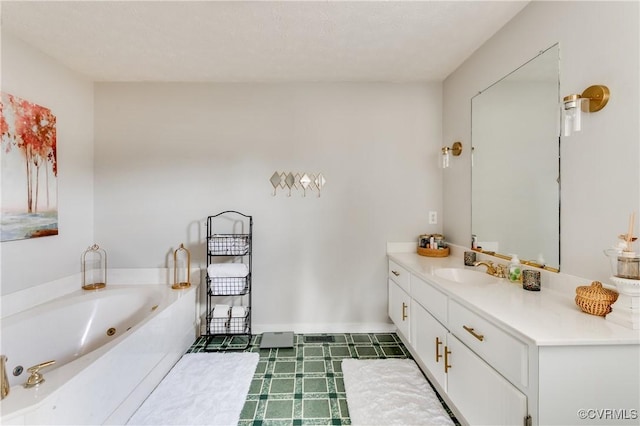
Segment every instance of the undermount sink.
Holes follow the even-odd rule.
[[[489,275],[484,272],[460,268],[439,268],[434,271],[435,275],[441,278],[459,283],[482,284],[486,284],[498,281],[496,277]]]

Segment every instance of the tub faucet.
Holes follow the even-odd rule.
[[[51,360],[31,367],[26,370],[32,374],[28,378],[24,386],[26,388],[30,388],[36,386],[45,381],[44,376],[43,378],[42,374],[38,371],[43,368],[54,364],[56,360]]]
[[[7,357],[4,355],[0,355],[0,399],[3,399],[9,394],[10,388],[8,377],[6,369],[6,365]]]

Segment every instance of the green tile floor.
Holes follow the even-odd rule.
[[[250,346],[245,350],[260,353],[260,358],[241,416],[239,424],[243,426],[254,425],[351,425],[349,416],[340,361],[345,358],[375,359],[380,358],[412,358],[397,335],[393,333],[382,334],[348,334],[294,335],[294,348],[259,349],[261,335],[252,336]],[[221,347],[245,347],[247,342],[246,337],[225,338],[220,336],[207,343],[205,338],[199,338],[187,352],[201,352]],[[321,336],[327,337],[334,342],[315,341]],[[452,414],[453,423],[459,424]]]

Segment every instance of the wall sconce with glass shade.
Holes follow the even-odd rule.
[[[190,287],[190,251],[181,244],[179,248],[174,251],[174,282],[171,289],[185,289]]]
[[[462,152],[462,143],[456,140],[451,147],[446,146],[442,147],[441,151],[440,166],[444,169],[450,167],[450,155],[456,156],[460,156]]]
[[[569,136],[574,132],[582,131],[582,112],[596,112],[604,108],[608,102],[610,94],[608,87],[603,85],[593,85],[584,90],[581,94],[571,94],[563,98],[563,136]]]

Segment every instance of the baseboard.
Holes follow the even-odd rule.
[[[269,332],[292,331],[297,334],[335,333],[389,333],[397,331],[395,325],[390,323],[288,323],[284,324],[254,324],[252,331],[253,334],[260,334],[264,332]]]

